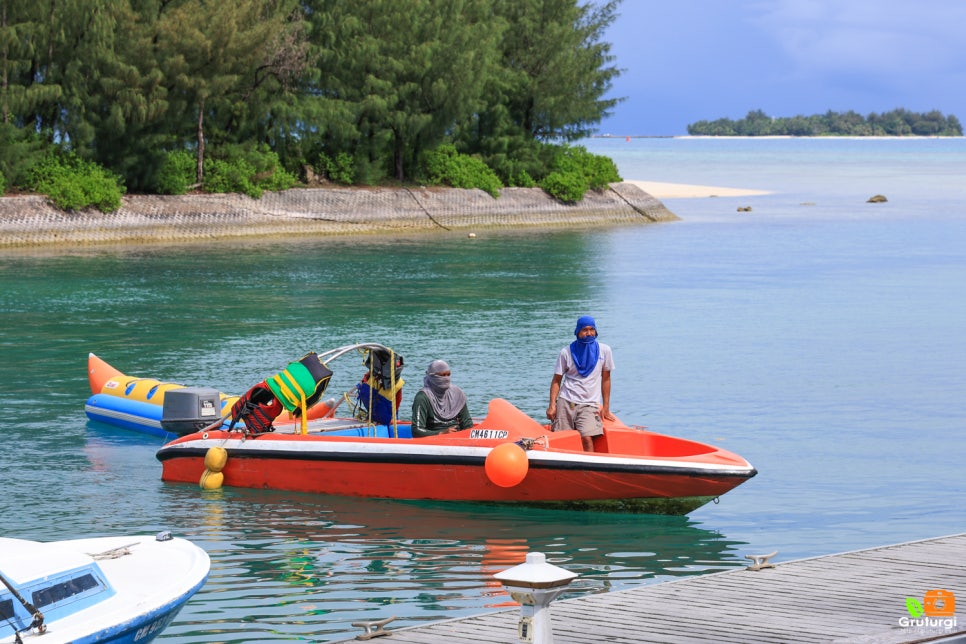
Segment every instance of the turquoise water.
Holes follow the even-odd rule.
[[[447,234],[391,240],[353,239],[3,253],[0,257],[0,383],[7,448],[1,451],[3,535],[44,540],[169,529],[206,547],[213,559],[212,578],[159,640],[174,642],[326,641],[354,636],[353,621],[397,616],[396,626],[449,618],[499,607],[508,599],[490,575],[517,563],[531,549],[580,574],[572,594],[617,589],[746,564],[744,555],[775,551],[785,560],[966,531],[963,466],[966,363],[966,141],[957,140],[782,140],[622,139],[589,141],[588,148],[614,156],[625,178],[763,189],[773,194],[755,197],[665,200],[682,221],[668,224],[556,232]],[[755,479],[687,517],[626,516],[318,497],[251,490],[199,491],[195,486],[162,484],[154,439],[85,421],[86,353],[93,351],[125,372],[239,392],[306,352],[369,339],[391,345],[406,357],[407,404],[429,360],[445,357],[469,397],[472,414],[482,417],[488,398],[503,396],[538,418],[544,409],[554,357],[582,313],[596,315],[603,339],[615,349],[613,411],[629,423],[724,446],[747,457],[761,472]],[[360,367],[347,358],[332,387],[349,387]],[[888,204],[864,203],[881,192]],[[898,588],[897,602],[917,589]]]

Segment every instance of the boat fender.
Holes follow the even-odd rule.
[[[224,476],[222,472],[213,472],[209,470],[205,470],[199,482],[199,486],[204,490],[216,490],[222,487],[224,480]]]
[[[484,468],[488,479],[497,486],[504,487],[513,487],[523,481],[527,474],[529,465],[527,453],[521,446],[514,443],[504,443],[493,448],[486,458]]]
[[[227,450],[222,447],[211,447],[206,453],[204,461],[206,468],[214,472],[221,472],[227,463],[228,455]]]
[[[206,469],[199,482],[200,487],[205,490],[215,490],[222,487],[224,480],[224,475],[222,471],[227,462],[228,456],[227,450],[221,447],[211,447],[206,453],[204,461]]]

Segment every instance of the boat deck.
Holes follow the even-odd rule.
[[[840,642],[882,644],[934,641],[955,636],[955,641],[966,641],[966,533],[920,541],[775,564],[758,570],[737,569],[631,589],[556,601],[550,609],[555,644],[585,644],[589,642],[644,643],[733,643]],[[394,644],[440,644],[444,642],[517,642],[518,608],[420,626],[395,629],[387,625],[393,636],[385,640]],[[926,592],[939,589],[961,596],[957,618],[930,617],[943,623],[939,626],[903,626],[901,619],[911,620],[905,598],[913,597],[923,604]]]

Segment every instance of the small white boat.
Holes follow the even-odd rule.
[[[204,550],[188,541],[163,532],[155,536],[121,536],[45,542],[0,537],[0,643],[82,644],[87,643],[142,643],[151,641],[169,625],[182,607],[206,582],[210,568],[210,559]]]

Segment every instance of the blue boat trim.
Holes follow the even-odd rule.
[[[55,630],[58,621],[70,618],[80,612],[92,610],[118,594],[96,561],[82,566],[53,573],[21,583],[11,583],[14,591],[44,615],[44,623]],[[71,644],[142,644],[156,638],[174,619],[190,598],[199,591],[208,579],[210,572],[206,570],[205,574],[191,587],[157,607],[146,611],[85,636],[72,638]],[[0,591],[0,639],[12,638],[18,632],[31,641],[38,636],[30,630],[33,618],[27,607],[4,585]]]
[[[159,635],[175,618],[185,604],[206,582],[208,574],[203,579],[191,589],[155,610],[150,611],[87,638],[74,640],[72,644],[99,644],[103,643],[118,644],[139,644],[150,641]]]

